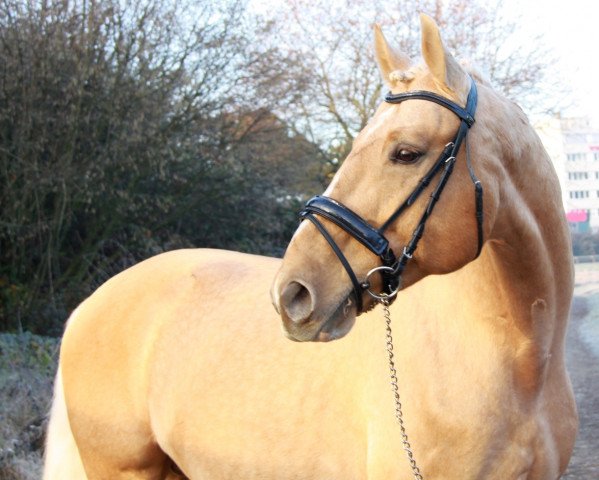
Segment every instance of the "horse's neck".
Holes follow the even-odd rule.
[[[446,287],[444,306],[446,318],[453,310],[452,305],[459,304],[459,318],[454,320],[456,326],[445,327],[445,320],[441,319],[436,325],[441,325],[441,336],[446,335],[454,339],[465,338],[475,328],[487,342],[489,349],[496,348],[506,360],[511,357],[516,382],[520,382],[524,391],[537,391],[546,370],[547,360],[553,358],[553,365],[563,366],[563,345],[573,286],[573,271],[571,259],[569,234],[560,203],[559,188],[553,175],[542,170],[550,166],[541,163],[537,166],[541,171],[530,176],[531,182],[519,191],[506,178],[504,193],[493,230],[479,258],[458,271],[433,282]],[[459,345],[456,351],[468,352]],[[462,330],[463,336],[455,335]]]
[[[494,309],[497,314],[509,316],[523,330],[531,319],[531,307],[538,301],[544,302],[550,315],[564,324],[568,314],[573,285],[573,271],[570,252],[571,247],[569,231],[564,217],[559,184],[551,163],[539,139],[521,111],[509,105],[494,109],[505,114],[498,121],[482,125],[482,129],[488,131],[484,148],[488,148],[501,159],[501,166],[495,175],[498,197],[490,200],[495,202],[491,231],[487,233],[487,242],[481,256],[467,268],[467,275],[462,275],[461,281],[475,290],[481,288],[492,288],[495,293],[485,301],[479,297],[476,302],[488,303],[485,308]],[[509,129],[504,126],[519,123],[523,128]],[[506,103],[500,97],[493,97],[490,102]]]
[[[501,203],[485,256],[481,258],[479,276],[496,281],[498,298],[513,315],[515,319],[521,318],[524,322],[530,316],[531,305],[539,299],[545,302],[552,316],[565,320],[568,314],[573,285],[573,271],[569,231],[564,217],[559,186],[555,174],[539,143],[532,151],[538,150],[537,157],[522,158],[512,164],[513,171],[503,182]]]
[[[550,354],[557,356],[561,351],[573,284],[572,266],[567,254],[569,247],[569,236],[559,205],[552,205],[554,198],[535,199],[533,190],[527,198],[515,191],[510,193],[509,199],[502,200],[495,227],[478,258],[457,271],[447,275],[429,277],[407,289],[392,307],[392,316],[410,323],[397,325],[406,330],[404,342],[415,345],[414,352],[419,348],[431,350],[433,342],[441,350],[460,352],[466,355],[475,342],[480,342],[472,332],[477,332],[490,349],[502,348],[505,355],[527,357],[526,350],[538,358],[533,361],[542,364],[543,358]]]
[[[509,317],[517,323],[525,323],[529,320],[531,306],[537,299],[556,306],[556,285],[562,278],[562,274],[554,277],[559,266],[554,264],[546,243],[536,223],[531,220],[530,223],[521,218],[522,223],[513,222],[506,230],[506,234],[490,240],[486,245],[483,255],[472,266],[472,278],[464,280],[472,282],[472,288],[479,289],[486,288],[487,308],[494,310],[496,314]],[[485,301],[479,297],[478,302]],[[491,296],[490,291],[494,292]]]

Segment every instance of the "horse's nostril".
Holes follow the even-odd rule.
[[[308,320],[313,310],[312,297],[309,290],[303,285],[292,280],[284,289],[281,296],[281,304],[290,320],[296,323],[303,323]]]

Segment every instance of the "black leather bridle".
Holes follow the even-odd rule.
[[[440,156],[426,174],[422,177],[414,190],[379,229],[372,226],[357,214],[336,200],[325,196],[315,196],[307,202],[300,214],[300,218],[311,221],[327,241],[345,269],[351,280],[358,314],[363,311],[362,295],[366,291],[376,298],[391,300],[400,288],[402,274],[408,262],[412,257],[424,232],[425,226],[452,172],[461,144],[465,139],[467,165],[475,190],[475,200],[478,241],[477,258],[480,253],[483,243],[483,189],[471,166],[467,136],[469,129],[474,123],[474,116],[477,104],[477,89],[473,79],[465,108],[443,97],[429,91],[413,91],[397,94],[388,93],[384,100],[389,103],[397,103],[415,99],[431,101],[449,109],[460,118],[460,125],[454,140],[446,145]],[[342,251],[317,216],[324,217],[338,226],[362,244],[381,259],[382,265],[374,268],[368,273],[364,282],[360,282]],[[413,204],[440,171],[440,176],[417,226],[413,231],[411,239],[404,247],[400,256],[395,255],[384,235],[385,230],[409,207]],[[374,272],[380,272],[383,280],[382,294],[376,294],[371,291],[369,279]]]

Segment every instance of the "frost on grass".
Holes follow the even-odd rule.
[[[39,336],[28,333],[18,335],[10,334],[0,334],[0,480],[27,480],[40,478],[45,430],[52,396],[52,386],[58,354],[58,340]]]

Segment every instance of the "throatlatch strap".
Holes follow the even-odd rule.
[[[483,187],[480,181],[475,174],[471,162],[469,142],[467,136],[465,140],[466,148],[466,153],[467,165],[471,179],[475,188],[475,203],[478,239],[476,259],[480,255],[483,246],[484,234],[483,228],[484,222],[483,195]]]

